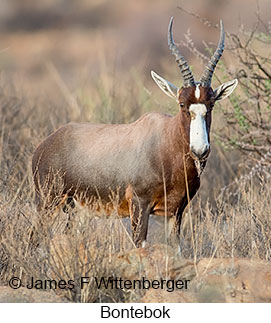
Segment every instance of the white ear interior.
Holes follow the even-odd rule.
[[[162,91],[169,96],[174,99],[177,100],[177,98],[178,88],[173,84],[163,78],[153,71],[151,71],[151,75],[153,79]]]
[[[229,81],[225,83],[224,83],[214,90],[215,95],[215,99],[218,100],[222,100],[226,98],[233,92],[236,87],[238,83],[238,80],[236,79]]]

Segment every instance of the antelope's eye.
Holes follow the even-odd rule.
[[[182,102],[180,104],[181,109],[182,108],[186,105]]]

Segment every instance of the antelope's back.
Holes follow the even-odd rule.
[[[143,116],[134,123],[117,125],[97,124],[82,123],[82,124],[73,123],[65,125],[52,134],[41,143],[34,152],[32,163],[35,185],[42,187],[50,185],[56,176],[61,176],[64,181],[64,191],[77,189],[85,192],[89,195],[96,195],[97,191],[102,198],[106,198],[113,191],[119,190],[122,196],[129,184],[136,188],[139,193],[160,182],[160,165],[157,158],[163,144],[163,135],[168,127],[169,116],[157,113],[151,113]]]

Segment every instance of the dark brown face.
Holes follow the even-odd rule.
[[[182,88],[179,91],[178,99],[181,110],[181,117],[183,125],[187,132],[189,132],[189,136],[190,152],[193,158],[200,159],[204,158],[208,155],[210,148],[209,139],[209,135],[211,124],[211,114],[213,106],[215,102],[214,93],[211,87],[203,87],[197,84],[197,85],[192,87]]]

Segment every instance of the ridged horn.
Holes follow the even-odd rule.
[[[200,84],[204,87],[208,87],[211,86],[212,76],[214,72],[215,68],[221,57],[223,53],[224,47],[225,35],[223,22],[224,21],[220,20],[220,39],[216,50],[212,57],[209,61],[202,75],[200,80]]]
[[[193,75],[188,64],[184,58],[179,51],[175,43],[174,42],[172,33],[173,17],[171,17],[168,29],[168,46],[172,53],[176,58],[177,65],[179,66],[184,82],[183,87],[195,86],[195,83]]]

